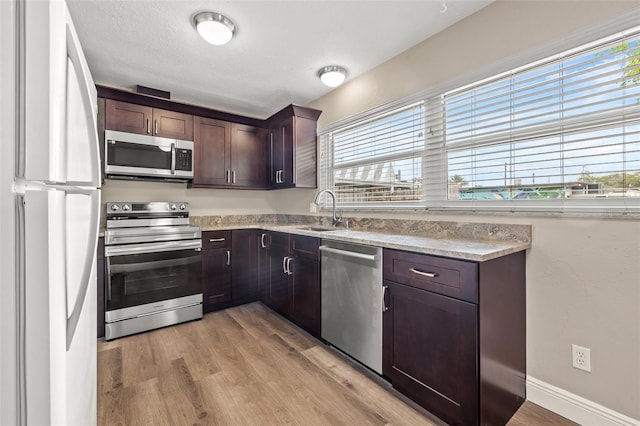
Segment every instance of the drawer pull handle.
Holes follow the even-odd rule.
[[[420,271],[414,268],[410,268],[410,271],[419,275],[424,276],[431,278],[434,278],[438,276],[438,274],[436,273],[426,272]]]
[[[225,238],[223,237],[221,238],[213,238],[209,239],[209,242],[224,242],[225,240]]]

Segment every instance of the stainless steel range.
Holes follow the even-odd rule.
[[[107,204],[107,228],[105,233],[106,285],[105,339],[108,340],[156,328],[202,318],[202,300],[201,228],[189,225],[189,203],[177,202],[157,202],[141,203],[119,202]]]

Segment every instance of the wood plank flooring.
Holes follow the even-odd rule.
[[[201,320],[123,338],[110,342],[98,342],[98,425],[396,425],[441,425],[440,421],[393,390],[386,382],[356,363],[310,336],[259,303],[253,303],[205,315]],[[538,425],[573,425],[569,421],[527,401],[510,422],[511,426]]]

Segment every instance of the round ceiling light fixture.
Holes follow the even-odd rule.
[[[237,27],[230,19],[219,13],[213,12],[200,12],[194,16],[193,21],[196,29],[202,38],[209,43],[215,45],[223,45],[229,42],[235,34]]]
[[[346,68],[339,66],[331,65],[333,66],[326,66],[320,69],[317,74],[320,79],[326,86],[331,87],[336,87],[342,84],[346,78],[347,74]]]

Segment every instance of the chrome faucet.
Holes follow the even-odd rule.
[[[319,205],[319,201],[322,195],[325,193],[329,194],[332,198],[332,227],[336,227],[341,221],[341,217],[338,217],[336,210],[336,196],[333,191],[328,189],[324,189],[319,192],[315,197],[314,204]]]

